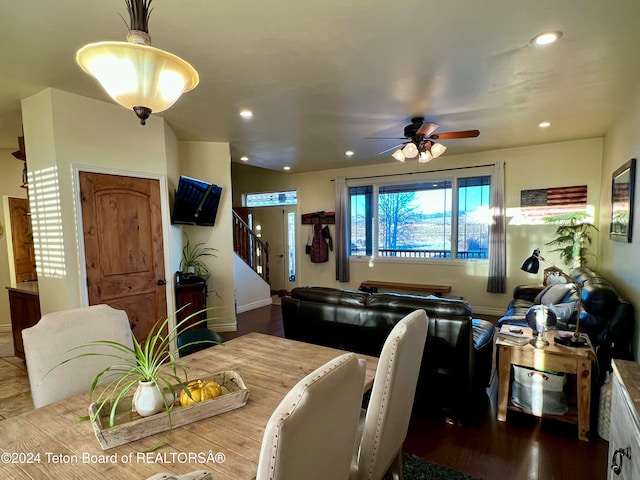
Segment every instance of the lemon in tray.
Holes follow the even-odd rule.
[[[223,394],[223,389],[216,381],[202,380],[198,380],[187,383],[189,384],[182,391],[180,395],[180,403],[182,406],[186,406],[205,401],[214,398]]]

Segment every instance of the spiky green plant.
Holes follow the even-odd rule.
[[[187,366],[184,362],[180,362],[177,356],[170,348],[183,327],[193,318],[216,307],[212,307],[195,312],[187,316],[168,331],[169,320],[185,307],[183,307],[162,321],[155,322],[146,339],[141,344],[132,333],[133,348],[118,342],[103,340],[98,340],[76,347],[71,351],[94,347],[108,348],[110,353],[87,352],[76,355],[60,363],[56,367],[80,358],[95,356],[105,356],[117,359],[115,363],[99,372],[93,379],[90,389],[91,398],[99,390],[95,401],[97,408],[90,418],[93,422],[105,408],[109,407],[109,426],[113,427],[118,404],[140,382],[152,381],[162,397],[166,411],[170,414],[174,404],[165,394],[171,399],[178,398],[179,393],[184,389],[191,398],[191,392],[185,387],[188,383]],[[192,345],[205,343],[216,344],[214,340],[202,340],[187,344]],[[207,322],[209,318],[202,318],[191,325],[197,325]]]
[[[579,212],[559,215],[542,218],[547,223],[558,225],[555,232],[555,238],[544,245],[559,247],[551,251],[559,252],[560,257],[566,265],[570,265],[573,261],[573,266],[580,267],[587,264],[587,256],[594,256],[587,251],[592,242],[592,230],[598,231],[597,227],[588,221],[589,217],[587,213]]]
[[[199,276],[206,280],[210,277],[211,273],[208,267],[202,257],[216,257],[215,253],[217,249],[210,247],[206,247],[205,242],[199,242],[194,245],[191,245],[190,240],[185,232],[185,239],[186,241],[182,253],[182,259],[180,265],[181,272],[188,272],[189,267],[193,267],[195,275]]]

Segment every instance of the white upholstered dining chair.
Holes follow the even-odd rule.
[[[121,343],[133,348],[132,334],[126,312],[102,304],[93,306],[68,310],[45,314],[35,326],[22,330],[26,364],[34,407],[38,408],[48,404],[75,394],[89,391],[94,377],[101,371],[117,362],[122,361],[108,356],[92,356],[77,358],[61,365],[65,360],[84,353],[95,352],[113,353],[113,350],[101,346],[71,350],[96,340],[106,340]]]
[[[381,480],[387,471],[391,472],[393,480],[402,480],[402,447],[407,433],[428,327],[428,319],[424,310],[416,310],[405,317],[395,325],[385,342],[380,356],[366,413],[360,427],[361,437],[353,458],[350,480]]]
[[[359,362],[355,354],[349,353],[337,357],[316,370],[297,383],[281,402],[268,421],[262,441],[256,480],[291,480],[295,479],[314,480],[348,480],[363,393],[365,369],[364,362]]]

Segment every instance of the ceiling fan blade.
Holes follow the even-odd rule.
[[[369,139],[396,140],[409,140],[409,138],[407,137],[364,137],[365,139]]]
[[[480,133],[479,130],[465,130],[467,131],[445,132],[443,133],[430,135],[428,138],[432,140],[444,140],[465,138],[469,138],[478,137]]]
[[[401,143],[378,153],[378,155],[381,155],[388,152],[398,148],[404,145],[404,144]]]
[[[432,134],[439,126],[439,124],[431,122],[424,122],[416,132],[416,134],[421,135],[428,136]]]

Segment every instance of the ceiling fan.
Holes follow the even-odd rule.
[[[412,117],[411,124],[404,126],[404,137],[366,137],[369,139],[389,139],[406,140],[403,142],[379,153],[382,154],[395,149],[392,157],[399,161],[404,162],[405,158],[415,158],[417,155],[419,163],[425,163],[440,156],[448,148],[443,145],[434,141],[437,140],[447,140],[463,138],[471,138],[478,137],[480,133],[479,130],[470,130],[450,132],[446,132],[438,134],[433,133],[440,125],[433,122],[424,122],[424,117]]]

